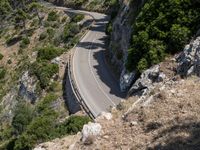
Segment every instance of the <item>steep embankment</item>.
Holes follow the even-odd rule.
[[[84,124],[91,120],[86,116],[75,116],[69,117],[69,112],[66,106],[66,98],[63,93],[64,80],[63,82],[65,69],[67,65],[68,52],[79,40],[91,22],[91,19],[82,15],[78,15],[71,13],[67,13],[62,10],[45,6],[28,0],[26,1],[18,1],[2,0],[0,3],[0,26],[1,24],[0,33],[0,131],[0,149],[13,149],[17,150],[24,149],[30,149],[36,144],[68,134],[74,134],[81,130]]]
[[[111,63],[116,66],[118,74],[121,75],[120,81],[120,85],[122,90],[128,90],[131,85],[140,75],[143,71],[152,66],[164,60],[167,56],[178,52],[182,50],[185,44],[194,36],[195,36],[199,28],[200,16],[199,1],[164,1],[139,1],[121,1],[121,7],[117,16],[115,19],[113,19],[108,27],[108,32],[111,36],[110,49],[110,53]]]
[[[147,82],[143,82],[139,79],[142,83],[150,83],[151,87],[149,92],[142,96],[134,96],[123,102],[112,110],[112,115],[104,113],[103,115],[96,119],[96,123],[85,125],[80,135],[80,133],[75,136],[55,140],[51,142],[41,144],[34,150],[52,150],[52,145],[59,150],[64,150],[64,148],[82,150],[105,149],[113,150],[120,149],[125,149],[144,150],[148,149],[152,150],[156,149],[165,150],[183,150],[181,149],[193,150],[199,148],[199,134],[200,128],[199,124],[200,120],[199,97],[200,79],[196,76],[191,76],[186,79],[181,79],[179,74],[175,75],[175,71],[185,76],[192,75],[199,75],[199,68],[197,67],[197,63],[200,58],[199,52],[200,50],[200,38],[198,37],[188,45],[185,47],[184,51],[175,58],[171,58],[159,64],[161,70],[166,75],[161,82],[157,82],[150,77],[156,77],[158,66],[145,71],[142,75]],[[186,64],[192,64],[193,67],[188,68]]]

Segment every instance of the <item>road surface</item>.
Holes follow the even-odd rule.
[[[120,92],[119,84],[113,76],[110,69],[108,67],[105,62],[104,53],[106,49],[105,44],[106,36],[105,32],[106,24],[108,23],[109,17],[106,15],[98,13],[79,10],[75,10],[63,7],[58,7],[56,8],[71,12],[87,14],[93,17],[95,21],[87,33],[76,46],[74,49],[74,53],[71,64],[72,64],[72,69],[71,69],[73,76],[74,81],[77,87],[79,92],[92,114],[96,117],[103,111],[107,112],[112,107],[117,105],[124,98],[124,94]]]

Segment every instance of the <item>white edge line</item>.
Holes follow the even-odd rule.
[[[90,62],[91,58],[90,60],[91,56],[91,47],[89,50],[88,59],[89,67],[94,79],[95,79],[96,82],[99,88],[102,92],[109,100],[115,107],[116,105],[111,99],[105,92],[102,87],[99,83],[96,77],[95,76],[93,71],[92,70],[91,60]],[[95,39],[97,35],[97,34],[96,32],[94,40],[91,42],[94,43]],[[93,45],[92,43],[91,46]]]

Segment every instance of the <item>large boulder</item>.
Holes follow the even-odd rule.
[[[100,135],[102,128],[102,126],[98,123],[93,123],[89,122],[88,124],[84,125],[83,129],[82,130],[82,142],[86,143],[85,142],[89,139],[87,138],[92,138],[90,137],[94,138],[98,136],[99,135]]]
[[[133,85],[129,91],[129,95],[135,94],[139,95],[143,95],[152,89],[153,89],[153,88],[155,84],[163,81],[165,77],[166,77],[164,73],[160,71],[160,66],[158,65],[156,65],[147,70],[142,73],[140,77]]]
[[[194,40],[189,43],[191,44],[186,45],[183,52],[177,57],[178,66],[177,69],[177,73],[184,77],[194,74],[195,75],[200,76],[200,36]]]

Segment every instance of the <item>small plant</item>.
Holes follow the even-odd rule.
[[[48,34],[50,39],[52,39],[54,36],[55,32],[53,28],[48,28],[47,31]]]
[[[39,48],[38,51],[38,59],[49,60],[51,60],[55,58],[63,53],[63,49],[54,47],[52,46],[46,46],[48,47]]]
[[[48,36],[46,32],[44,32],[40,34],[39,40],[42,41],[43,40]]]
[[[2,60],[4,56],[0,53],[0,60]]]
[[[67,21],[67,17],[66,16],[62,18],[61,22],[63,23]]]
[[[0,67],[0,80],[4,78],[6,74],[6,69],[4,67]]]
[[[12,64],[12,62],[10,58],[7,62],[7,64]]]
[[[22,49],[27,47],[30,43],[30,41],[28,37],[23,37],[21,42],[20,43],[20,48],[22,48]]]
[[[84,19],[84,15],[82,14],[77,14],[79,15],[74,15],[76,16],[72,17],[72,22],[77,22],[75,23],[79,22]]]
[[[53,11],[51,11],[48,15],[47,21],[56,21],[57,20],[59,16],[58,16],[57,12]]]

